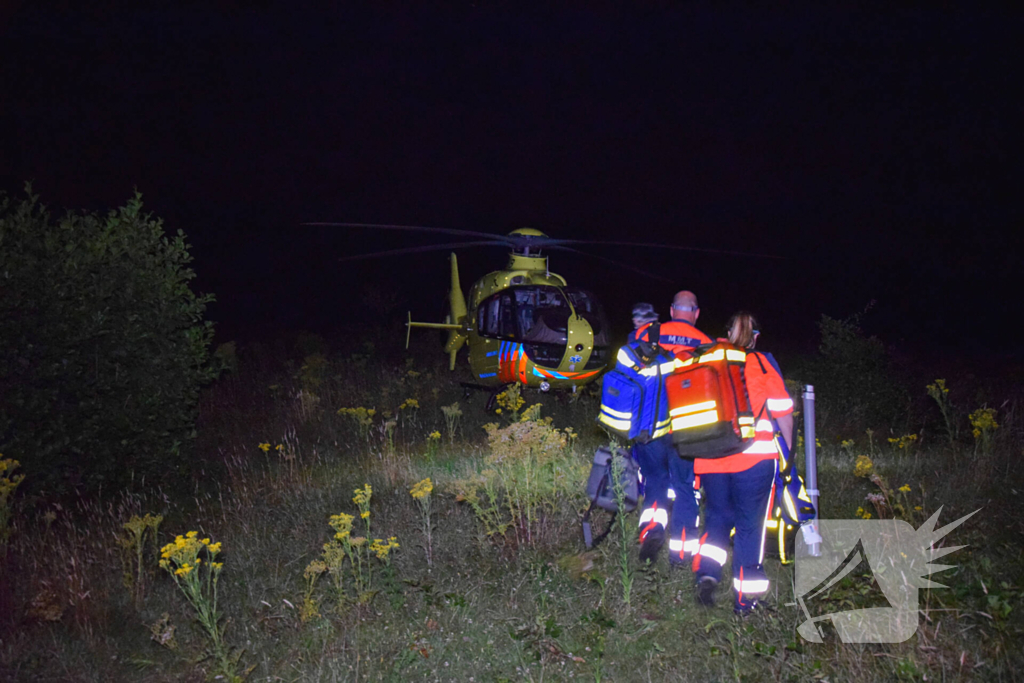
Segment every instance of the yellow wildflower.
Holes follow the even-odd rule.
[[[417,483],[410,489],[410,493],[415,500],[420,500],[430,495],[433,489],[433,485],[431,480],[429,477]]]
[[[923,509],[923,507],[921,506],[915,506],[914,510],[915,509],[917,511],[922,511]]]
[[[996,410],[991,408],[982,408],[973,412],[969,415],[969,419],[972,426],[972,433],[975,439],[979,439],[982,435],[996,430],[999,426],[995,420]]]
[[[369,518],[370,516],[370,512],[368,511],[364,511],[360,513],[360,518],[365,520]]]
[[[261,450],[265,453],[269,451],[271,447],[270,443],[264,443],[266,442],[258,444],[258,448]]]
[[[911,487],[909,485],[905,484],[899,488],[898,491],[900,492],[907,493],[911,491]]]
[[[327,567],[326,563],[320,560],[313,560],[306,568],[304,572],[305,578],[310,579],[314,578],[327,571]]]
[[[428,438],[432,440],[438,440],[442,437],[441,436],[440,432],[435,430],[430,434]]]
[[[352,537],[350,542],[352,546],[356,547],[360,547],[365,545],[367,539],[363,537]]]
[[[383,543],[381,539],[375,539],[371,544],[370,551],[376,554],[378,558],[382,560],[387,557],[390,550],[390,548],[387,544]]]
[[[368,505],[372,494],[372,489],[368,483],[362,488],[354,490],[354,494],[353,502],[359,506]]]
[[[283,451],[284,450],[284,446],[282,444],[278,444],[275,446],[275,450],[279,452]]]
[[[186,533],[186,538],[189,539],[193,539],[197,537],[199,532],[195,531],[190,531]]]
[[[861,455],[856,458],[854,473],[856,477],[866,477],[870,475],[873,469],[873,463],[870,457],[866,455]]]

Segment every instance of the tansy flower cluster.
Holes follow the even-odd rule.
[[[338,409],[337,414],[343,416],[348,416],[361,425],[368,426],[372,423],[372,419],[378,412],[373,408],[358,407],[354,408],[342,408]]]
[[[354,516],[344,513],[339,513],[330,517],[329,524],[335,531],[335,539],[340,540],[344,540],[350,537],[351,532],[354,519]]]
[[[433,489],[433,485],[431,480],[429,477],[417,483],[410,490],[410,494],[414,499],[419,500],[429,496]]]
[[[856,477],[867,477],[873,472],[873,463],[870,457],[866,455],[861,455],[856,458],[854,473]]]
[[[400,547],[396,537],[392,537],[385,542],[383,539],[375,539],[370,546],[370,551],[376,554],[377,558],[383,561],[387,561],[392,550]]]
[[[25,475],[13,475],[13,471],[20,466],[19,461],[11,459],[3,459],[0,453],[0,505],[6,504],[9,497],[25,478]]]
[[[203,561],[200,556],[204,549],[208,554],[211,570],[218,573],[223,567],[223,563],[219,563],[214,560],[221,549],[221,542],[212,542],[210,538],[198,539],[198,532],[190,531],[184,536],[178,535],[173,542],[168,544],[162,548],[161,553],[160,567],[172,573],[177,577],[186,577],[201,566]]]
[[[417,399],[413,398],[408,398],[399,406],[399,410],[412,409],[417,409],[420,407]]]
[[[918,439],[918,434],[910,434],[895,438],[889,438],[888,441],[892,446],[898,450],[902,450],[909,449]]]
[[[503,409],[516,414],[525,405],[526,401],[522,397],[518,383],[498,394],[496,400],[500,408],[495,411],[500,415]]]
[[[354,495],[353,502],[362,507],[364,504],[368,504],[372,495],[372,488],[370,484],[366,483],[363,487],[354,490]]]
[[[929,396],[938,401],[949,393],[949,389],[946,387],[946,383],[944,379],[936,379],[934,384],[929,384],[926,388]]]
[[[979,439],[983,434],[987,434],[996,430],[999,426],[995,420],[996,410],[991,408],[982,408],[973,412],[969,415],[969,419],[972,426],[972,432],[975,439]]]
[[[429,434],[428,439],[431,440],[436,441],[441,439],[441,435],[440,432],[435,430]]]

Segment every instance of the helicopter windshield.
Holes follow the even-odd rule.
[[[603,310],[598,302],[590,293],[578,288],[560,288],[543,285],[527,285],[509,288],[494,295],[481,303],[479,309],[479,328],[481,335],[515,339],[527,343],[565,345],[568,337],[568,323],[572,308],[592,326],[595,346],[607,346],[607,327]]]
[[[516,316],[519,338],[526,342],[564,344],[567,340],[568,321],[571,311],[567,301],[571,301],[576,313],[588,321],[594,329],[595,337],[595,345],[607,345],[604,318],[599,305],[592,295],[578,288],[567,288],[563,289],[547,286],[528,286],[513,288],[516,308]]]

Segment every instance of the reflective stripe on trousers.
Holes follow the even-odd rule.
[[[668,517],[667,510],[663,508],[653,507],[643,510],[640,516],[639,526],[643,527],[653,521],[655,524],[659,524],[666,528],[668,524]]]

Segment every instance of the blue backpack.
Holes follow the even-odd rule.
[[[664,377],[672,373],[676,366],[675,357],[654,342],[632,341],[618,350],[616,368],[603,377],[601,408],[597,421],[606,430],[624,439],[644,443],[668,434],[670,430],[667,395],[664,386]],[[660,327],[656,323],[651,326],[650,339],[658,339]]]

